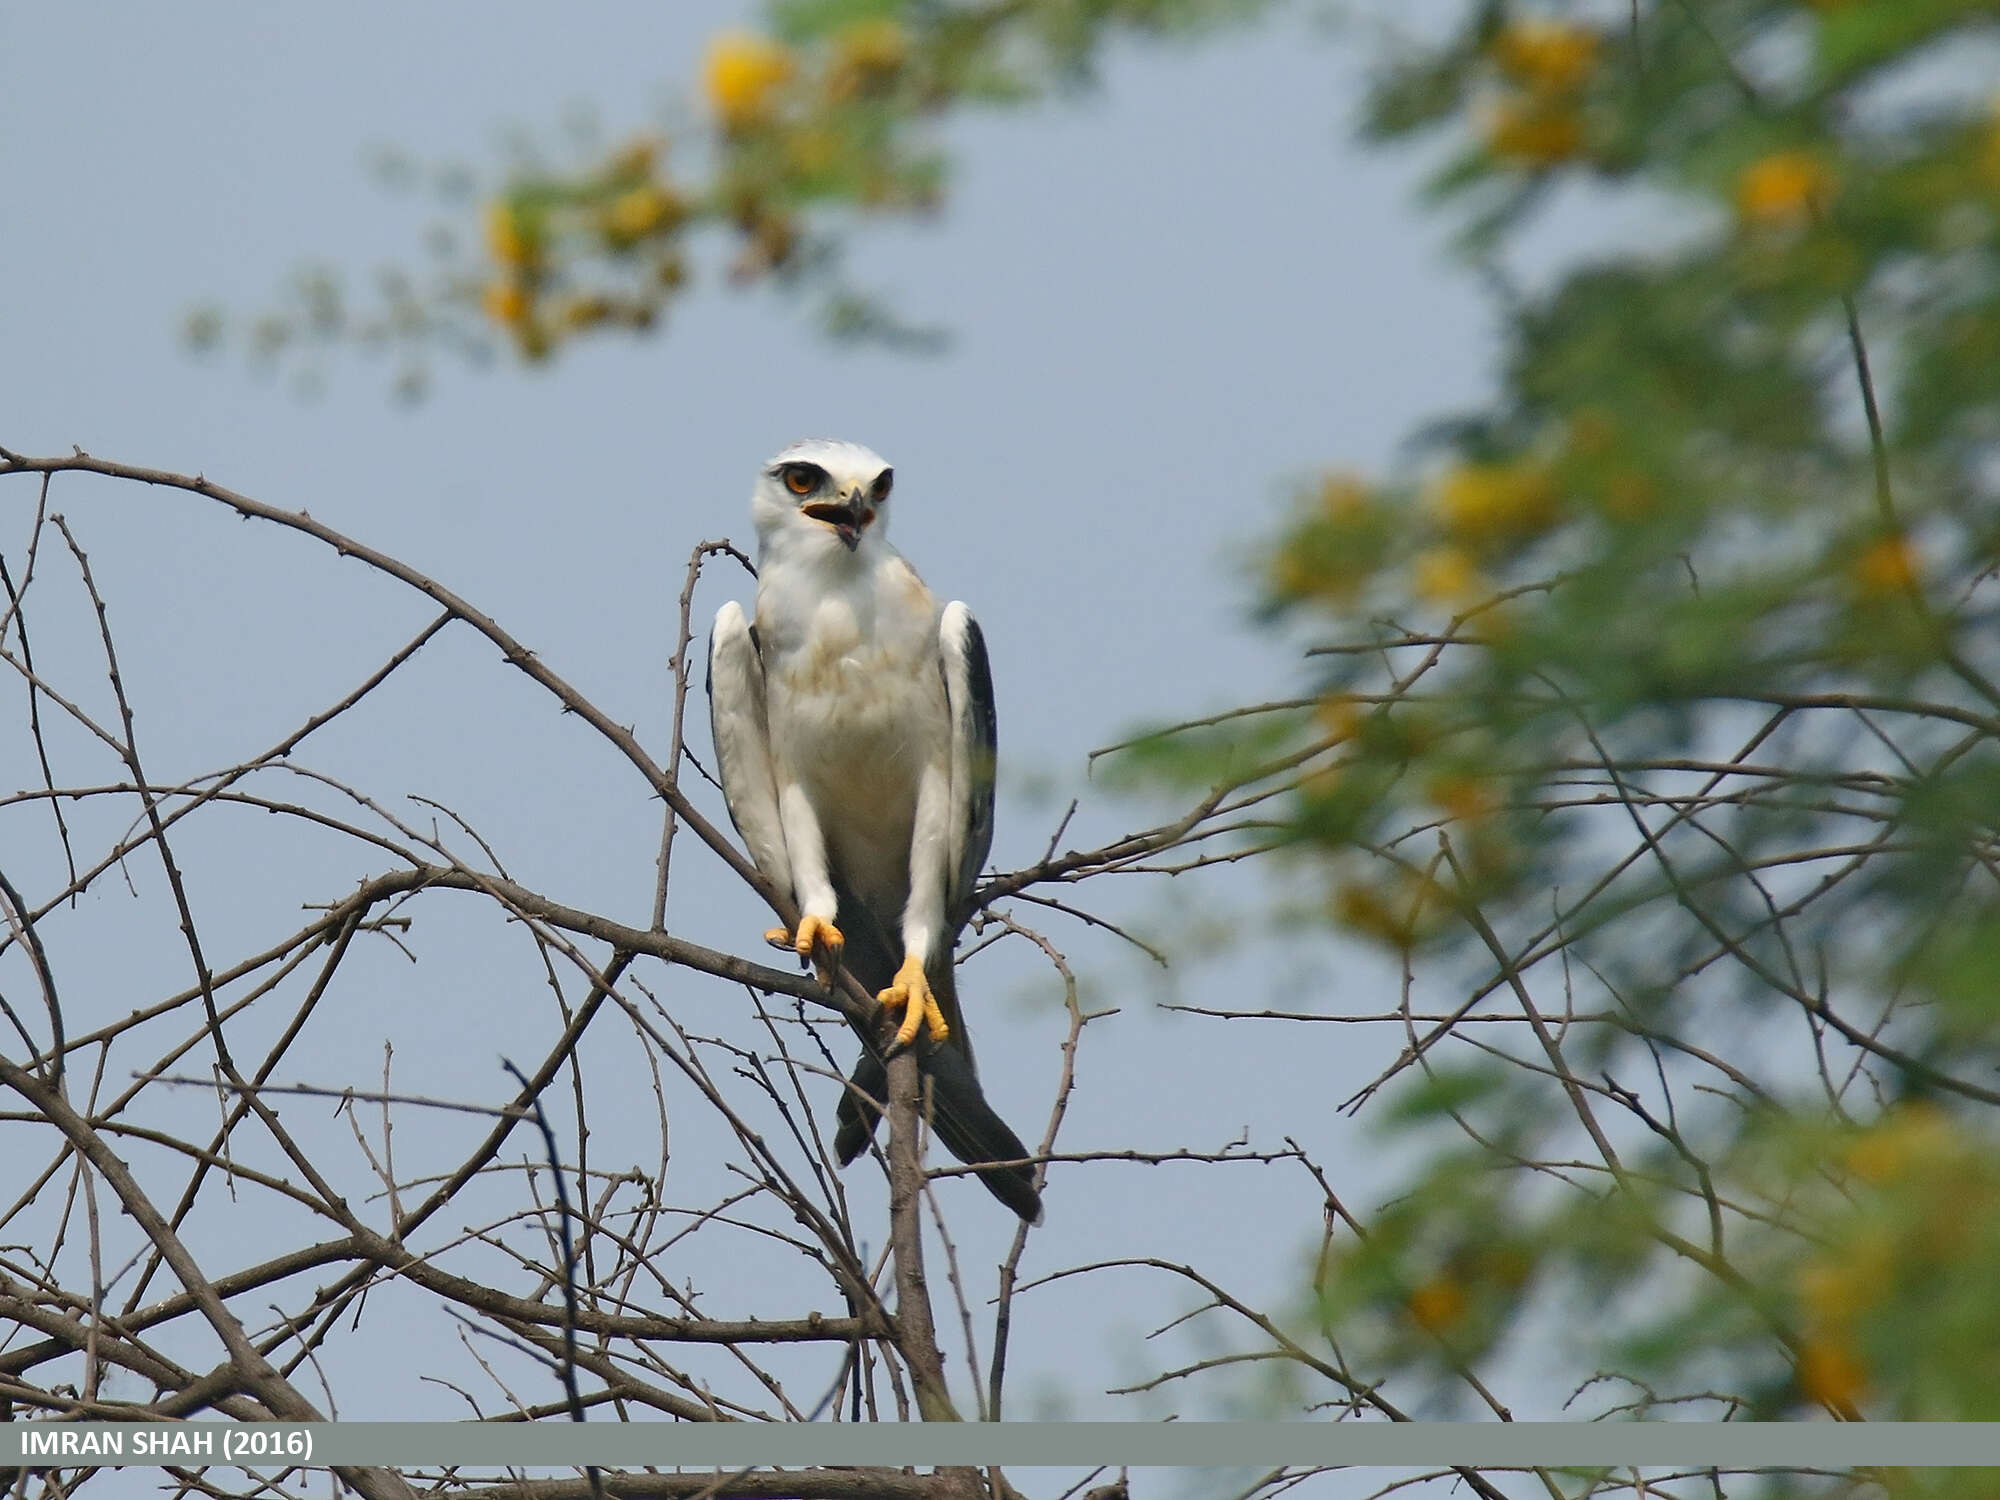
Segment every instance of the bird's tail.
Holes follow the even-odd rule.
[[[951,1037],[939,1044],[920,1031],[916,1046],[933,1133],[958,1161],[976,1168],[984,1163],[1019,1162],[1032,1154],[989,1104],[977,1077],[956,996],[954,967],[948,952],[933,963],[930,978],[933,992],[951,1027]],[[836,1154],[843,1165],[852,1161],[867,1148],[886,1103],[886,1069],[879,1047],[872,1038],[864,1038],[864,1047],[837,1108]],[[996,1198],[1029,1223],[1040,1222],[1042,1209],[1032,1166],[996,1166],[977,1175]],[[868,978],[857,966],[857,977]]]

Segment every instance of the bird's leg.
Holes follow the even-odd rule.
[[[816,936],[830,954],[837,956],[844,946],[844,936],[833,923],[815,916],[810,916],[801,921],[800,936],[796,940],[791,930],[781,926],[772,927],[763,933],[763,940],[770,946],[781,951],[796,952],[802,959],[811,957],[812,944],[807,935]]]
[[[795,952],[801,960],[812,963],[822,984],[831,984],[844,947],[844,936],[832,922],[815,915],[803,915],[795,934],[780,926],[769,929],[762,935],[768,944],[783,951]]]
[[[845,938],[833,921],[838,902],[828,869],[824,843],[816,813],[803,789],[795,783],[784,786],[779,793],[780,814],[792,863],[793,886],[803,910],[796,930],[788,936],[777,930],[766,933],[767,942],[780,938],[804,960],[824,963],[820,973],[824,983],[840,960]]]
[[[895,1041],[900,1048],[914,1041],[920,1026],[927,1025],[932,1041],[943,1042],[951,1032],[926,975],[926,958],[939,946],[938,937],[943,928],[945,881],[944,857],[949,844],[950,780],[946,763],[927,766],[919,778],[910,851],[909,895],[901,925],[905,957],[890,986],[877,994],[878,1003],[905,1011]],[[951,963],[950,941],[945,941],[940,962]]]
[[[895,1046],[902,1047],[913,1042],[921,1025],[927,1025],[932,1041],[941,1043],[949,1037],[949,1028],[928,981],[922,956],[916,952],[906,956],[891,985],[878,993],[877,1000],[884,1007],[904,1010],[904,1016],[895,1038]]]

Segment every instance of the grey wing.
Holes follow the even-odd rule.
[[[982,633],[966,604],[954,601],[943,612],[940,624],[941,663],[951,718],[951,835],[946,912],[953,933],[970,916],[970,903],[992,843],[997,732],[990,668]]]
[[[718,610],[711,637],[707,688],[717,767],[729,813],[754,863],[789,900],[794,896],[790,860],[780,817],[777,784],[769,740],[765,677],[755,632],[733,600]]]

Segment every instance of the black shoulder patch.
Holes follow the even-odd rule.
[[[997,719],[988,654],[981,629],[976,619],[968,615],[965,652],[968,676],[973,689],[975,710],[983,738],[989,746],[997,743]]]

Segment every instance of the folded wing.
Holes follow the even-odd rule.
[[[945,909],[949,926],[945,952],[970,914],[971,901],[992,843],[997,735],[995,705],[987,653],[981,630],[966,604],[954,601],[944,609],[940,624],[941,665],[952,722],[951,753],[951,841]]]
[[[791,865],[780,818],[777,787],[770,749],[764,671],[755,632],[734,600],[719,609],[712,631],[707,685],[719,776],[730,815],[755,865],[788,898],[794,897]]]

